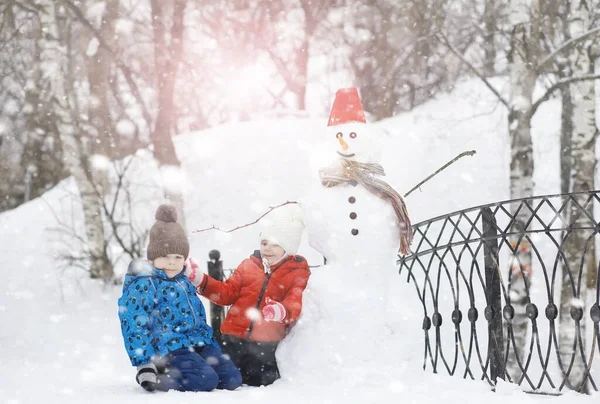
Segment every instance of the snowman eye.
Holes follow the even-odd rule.
[[[341,132],[339,132],[336,134],[336,138],[340,138],[344,136],[343,135]]]
[[[357,137],[357,134],[355,132],[351,132],[349,135],[351,139],[352,138],[353,139]]]

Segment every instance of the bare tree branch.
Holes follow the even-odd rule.
[[[8,8],[8,6],[13,5],[22,10],[34,14],[40,12],[41,8],[41,6],[33,4],[30,4],[26,5],[21,2],[17,1],[15,1],[10,4],[6,7]]]
[[[577,37],[571,39],[562,44],[559,48],[555,50],[544,58],[539,64],[536,69],[539,72],[560,53],[568,49],[572,46],[583,40],[600,32],[600,27],[596,27]]]
[[[116,185],[116,189],[112,205],[110,209],[110,216],[113,217],[116,211],[119,194],[121,190],[124,186],[124,178],[129,168],[133,162],[135,158],[134,157],[130,157],[121,171],[119,173],[116,163],[113,163],[113,167],[114,167],[118,177],[118,180]]]
[[[482,74],[461,54],[449,41],[442,33],[438,33],[437,37],[440,42],[444,45],[464,63],[468,66],[471,71],[486,85],[504,106],[509,110],[509,104],[501,95],[491,84],[483,74]]]
[[[299,202],[293,201],[287,201],[279,205],[269,207],[269,210],[268,210],[254,221],[234,228],[229,230],[223,230],[213,225],[212,227],[203,229],[197,230],[192,231],[192,233],[202,232],[210,230],[216,230],[227,233],[230,233],[245,227],[248,227],[255,224],[273,210],[288,204],[296,204]]]
[[[473,156],[477,152],[474,150],[470,151],[467,151],[460,154],[450,161],[441,167],[433,173],[413,187],[413,188],[403,195],[406,197],[412,193],[413,191],[417,189],[426,182],[442,171],[455,162],[459,159],[465,156]]]
[[[600,79],[600,74],[589,74],[589,75],[566,77],[558,81],[553,85],[547,89],[543,96],[541,97],[532,105],[530,114],[533,116],[541,104],[549,99],[553,93],[555,91],[571,83],[576,82],[590,80],[595,80]]]

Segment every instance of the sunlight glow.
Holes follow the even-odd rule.
[[[246,105],[259,97],[268,86],[271,78],[267,69],[257,64],[251,64],[238,69],[232,69],[232,76],[227,87],[228,97],[232,105],[239,107]]]

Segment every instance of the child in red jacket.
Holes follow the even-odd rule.
[[[286,336],[289,326],[297,320],[302,311],[302,295],[310,275],[309,267],[305,258],[296,254],[304,228],[301,209],[296,205],[286,205],[277,209],[265,218],[265,225],[259,237],[260,249],[240,264],[230,278],[223,282],[219,282],[205,274],[201,276],[196,275],[197,266],[192,265],[187,274],[197,287],[197,292],[218,305],[231,306],[221,327],[223,349],[240,369],[244,383],[252,386],[269,385],[280,377],[275,354],[279,342]]]

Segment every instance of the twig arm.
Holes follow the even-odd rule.
[[[255,220],[247,224],[241,225],[229,230],[224,230],[219,228],[214,225],[208,228],[193,230],[192,233],[197,233],[206,231],[211,230],[215,230],[220,231],[226,233],[230,233],[239,229],[251,226],[251,225],[255,224],[261,219],[273,210],[288,204],[296,204],[299,202],[293,201],[287,201],[283,203],[275,206],[270,207],[267,211]]]
[[[426,182],[442,171],[455,162],[459,159],[465,156],[472,156],[476,153],[475,149],[470,151],[466,151],[460,154],[450,161],[441,167],[433,173],[423,180],[416,185],[410,190],[406,193],[405,192],[404,197],[406,197],[412,193],[413,191],[417,189]]]

